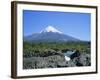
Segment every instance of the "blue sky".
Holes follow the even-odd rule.
[[[90,38],[90,34],[91,22],[91,14],[89,13],[83,13],[67,12],[61,12],[45,11],[39,11],[27,10],[23,10],[23,25],[24,31],[23,29],[24,36],[30,35],[34,33],[37,33],[44,29],[48,26],[49,26],[49,25],[54,27],[59,30],[65,34],[69,35],[73,37],[77,38],[81,40],[88,40],[89,42]]]

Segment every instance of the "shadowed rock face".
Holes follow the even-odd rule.
[[[85,53],[81,53],[77,50],[78,51],[74,51],[76,52],[72,54],[71,57],[70,56],[72,63],[73,61],[75,65],[78,66],[90,66],[91,64],[90,54]]]
[[[74,57],[78,57],[82,54],[77,50],[69,57],[72,59],[76,58]]]

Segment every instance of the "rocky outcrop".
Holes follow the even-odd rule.
[[[80,52],[79,50],[75,50],[75,52],[70,56],[70,60],[68,61],[65,60],[65,57],[63,53],[61,52],[63,51],[57,50],[57,51],[52,49],[48,50],[50,49],[46,50],[42,53],[44,54],[38,52],[37,50],[37,54],[35,56],[30,53],[32,55],[28,55],[28,57],[24,57],[23,64],[23,66],[24,64],[23,69],[31,69],[46,68],[53,68],[68,67],[73,67],[78,66],[76,67],[81,66],[90,66],[91,64],[91,57],[90,59],[91,55],[84,52]],[[68,49],[64,50],[65,51]]]

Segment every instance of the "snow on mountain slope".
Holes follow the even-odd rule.
[[[63,33],[52,26],[49,26],[47,27],[39,33],[47,32],[51,32],[58,33]]]

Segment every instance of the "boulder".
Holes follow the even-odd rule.
[[[74,57],[79,57],[80,55],[80,54],[79,50],[77,50],[69,57],[72,59],[76,58]]]

